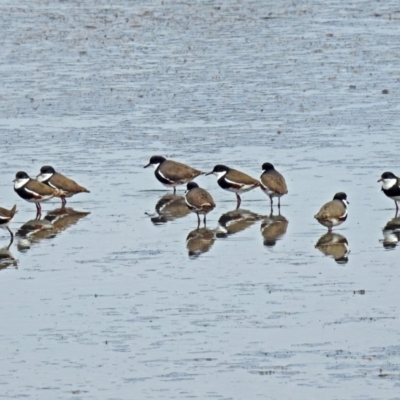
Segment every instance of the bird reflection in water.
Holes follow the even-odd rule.
[[[381,241],[385,249],[394,249],[397,245],[400,240],[400,217],[397,217],[397,213],[396,212],[396,216],[392,219],[388,221],[383,229],[383,234],[384,238]]]
[[[289,222],[285,217],[280,214],[274,216],[272,211],[270,216],[262,220],[261,227],[261,233],[263,237],[263,241],[264,245],[268,247],[272,247],[276,245],[277,240],[280,240],[286,233]]]
[[[224,238],[230,235],[232,235],[245,230],[258,221],[263,219],[264,217],[251,211],[242,209],[237,209],[232,211],[225,213],[219,218],[218,222],[218,226],[216,229],[216,236],[219,238]]]
[[[150,215],[152,223],[156,225],[163,224],[170,221],[187,216],[190,212],[190,211],[186,204],[183,196],[172,194],[166,194],[160,198],[156,204],[155,209],[156,213],[152,215],[147,213],[145,214]]]
[[[16,234],[18,241],[17,248],[21,251],[25,251],[29,249],[33,243],[36,243],[44,239],[50,239],[55,237],[59,233],[65,230],[76,223],[81,219],[90,214],[90,212],[77,211],[71,208],[58,208],[47,213],[43,219],[39,219],[29,220],[20,227]]]
[[[339,264],[344,264],[348,262],[348,256],[350,252],[349,245],[347,239],[342,235],[337,233],[329,232],[320,237],[320,238],[314,247],[319,250],[326,256],[333,257],[335,261]]]
[[[18,264],[16,259],[13,256],[9,250],[14,240],[13,236],[7,246],[0,248],[0,270],[3,269],[13,266],[14,266],[16,269]]]
[[[194,259],[200,256],[200,255],[209,251],[213,245],[216,239],[214,231],[207,228],[199,228],[194,230],[189,233],[186,239],[186,243],[188,254],[190,258]]]

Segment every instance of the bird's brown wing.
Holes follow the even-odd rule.
[[[73,180],[59,173],[55,173],[50,179],[49,182],[50,186],[59,189],[68,193],[71,194],[79,193],[84,192],[89,192],[87,189],[77,183]]]
[[[165,160],[160,166],[158,171],[164,178],[173,182],[178,182],[185,183],[189,181],[202,174],[203,172],[181,163],[175,161],[169,160]]]
[[[343,217],[346,212],[346,210],[344,204],[340,201],[336,200],[332,200],[321,207],[320,211],[315,215],[315,218],[319,220],[328,220],[334,218],[339,218]]]
[[[187,194],[186,201],[189,207],[199,210],[210,211],[215,208],[215,203],[211,195],[205,190],[201,188],[196,188],[191,190]]]
[[[32,179],[26,184],[25,189],[27,190],[36,198],[40,199],[43,196],[50,196],[55,195],[56,190],[53,188],[34,179]]]
[[[25,189],[29,191],[33,197],[39,200],[44,196],[53,196],[60,197],[67,196],[65,192],[59,189],[53,189],[55,188],[49,186],[34,179],[32,179],[25,185]]]
[[[215,208],[215,203],[211,195],[205,190],[200,188],[199,192],[201,200],[203,209],[204,207],[211,210],[214,208]]]
[[[287,194],[288,192],[286,183],[284,177],[279,173],[275,171],[272,173],[266,173],[262,174],[260,179],[261,185],[276,193],[281,194]]]
[[[242,172],[234,169],[230,169],[228,173],[226,174],[225,179],[229,181],[230,182],[240,184],[240,185],[259,186],[259,182],[257,180]]]

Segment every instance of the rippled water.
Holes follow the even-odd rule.
[[[394,220],[394,204],[381,193],[377,179],[386,169],[399,173],[399,35],[400,7],[395,1],[267,2],[258,1],[186,2],[24,1],[16,3],[6,0],[0,3],[2,34],[0,125],[1,207],[17,204],[19,211],[10,227],[18,234],[9,249],[7,231],[0,232],[1,353],[0,398],[81,399],[299,399],[398,399],[400,381],[399,310],[399,221]],[[212,176],[198,178],[197,182],[212,193],[218,207],[207,216],[207,229],[196,230],[197,220],[182,204],[183,187],[172,197],[144,166],[152,154],[161,154],[209,172],[216,163],[226,163],[258,178],[263,162],[272,162],[286,177],[290,194],[282,198],[281,215],[270,215],[269,200],[260,190],[244,193],[238,213],[234,194],[221,190]],[[25,170],[33,177],[43,164],[51,164],[92,191],[69,200],[67,213],[59,212],[60,201],[43,202],[44,220],[34,224],[35,207],[19,198],[11,187],[16,171]],[[312,217],[323,203],[329,201],[338,190],[347,192],[350,203],[348,220],[330,236]]]

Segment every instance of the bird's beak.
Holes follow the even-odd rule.
[[[41,176],[41,173],[40,173],[35,177],[37,178]]]
[[[347,200],[346,199],[347,204],[349,204],[351,203]]]
[[[384,180],[381,178],[376,182],[382,182]]]
[[[16,182],[17,181],[16,177],[12,182]]]
[[[209,172],[204,175],[207,176],[213,174],[213,171]]]
[[[146,168],[150,166],[152,164],[150,163],[146,164],[143,168]]]

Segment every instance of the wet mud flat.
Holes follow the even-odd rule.
[[[16,203],[19,211],[11,226],[17,236],[11,246],[6,232],[0,231],[1,355],[0,398],[81,399],[182,398],[255,399],[262,398],[399,399],[399,223],[394,216],[394,204],[381,193],[377,179],[384,170],[398,171],[399,9],[397,2],[281,2],[272,5],[262,1],[234,2],[85,2],[41,1],[33,3],[3,1],[0,6],[3,46],[0,68],[3,85],[0,106],[0,206],[9,207]],[[263,162],[273,162],[286,177],[290,194],[282,198],[281,214],[271,214],[267,197],[258,190],[243,194],[241,210],[235,210],[235,195],[221,190],[213,177],[200,177],[197,182],[212,193],[218,207],[207,216],[207,228],[196,229],[197,219],[182,204],[183,187],[172,197],[144,166],[152,154],[161,154],[209,172],[220,161],[258,178]],[[15,173],[22,169],[35,176],[43,164],[52,164],[91,190],[68,201],[68,212],[60,212],[58,199],[43,204],[43,221],[34,224],[35,207],[17,197],[11,186]],[[347,192],[350,203],[348,220],[330,235],[312,217],[338,190]]]

